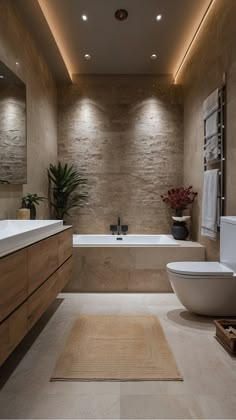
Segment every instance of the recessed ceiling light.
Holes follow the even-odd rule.
[[[91,58],[90,54],[85,54],[84,57],[85,59],[90,60]]]
[[[128,16],[128,11],[124,9],[120,9],[116,10],[116,11],[114,15],[117,20],[122,21],[126,20]]]
[[[0,75],[0,79],[4,79],[4,76],[2,75]]]
[[[87,15],[83,14],[82,15],[81,17],[83,21],[87,21],[88,19]]]
[[[19,65],[19,62],[16,62],[16,65]]]
[[[162,19],[162,15],[160,14],[156,16],[156,20],[159,21]]]
[[[153,54],[149,57],[153,60],[157,59],[157,54]]]

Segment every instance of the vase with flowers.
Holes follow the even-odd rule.
[[[162,201],[165,203],[174,211],[174,215],[171,216],[174,221],[172,228],[172,234],[175,239],[180,240],[184,240],[188,237],[189,233],[187,226],[187,220],[191,217],[189,216],[183,215],[184,210],[187,210],[194,201],[198,193],[193,191],[191,186],[186,188],[182,187],[173,188],[169,190],[165,196],[161,195]]]

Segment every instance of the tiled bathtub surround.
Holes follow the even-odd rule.
[[[74,77],[74,84],[59,88],[59,104],[58,143],[60,160],[72,163],[88,177],[88,204],[83,208],[75,211],[72,221],[76,233],[108,233],[110,224],[117,222],[117,216],[121,216],[122,223],[129,224],[129,233],[170,233],[169,222],[166,209],[160,198],[160,194],[165,193],[168,188],[182,183],[183,157],[183,111],[180,87],[173,85],[170,77],[135,76],[77,76]]]
[[[171,292],[172,289],[167,276],[166,267],[166,263],[174,261],[201,261],[205,260],[205,248],[198,244],[188,241],[179,241],[180,246],[172,247],[122,247],[82,247],[74,248],[73,269],[73,275],[71,280],[66,287],[65,291],[76,292]]]

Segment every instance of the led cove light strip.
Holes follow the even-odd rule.
[[[72,81],[72,73],[71,68],[72,68],[64,41],[62,37],[59,29],[56,23],[53,18],[51,11],[48,9],[46,0],[37,0],[43,14],[46,20],[53,37],[56,44],[58,48],[70,78]]]
[[[184,55],[176,72],[174,76],[174,84],[178,83],[177,82],[177,78],[185,62],[194,43],[195,42],[198,35],[212,7],[215,0],[211,0],[201,20],[193,37]]]

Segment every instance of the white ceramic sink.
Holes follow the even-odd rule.
[[[0,222],[0,256],[5,255],[20,248],[43,239],[60,231],[63,230],[63,220],[4,220]]]

